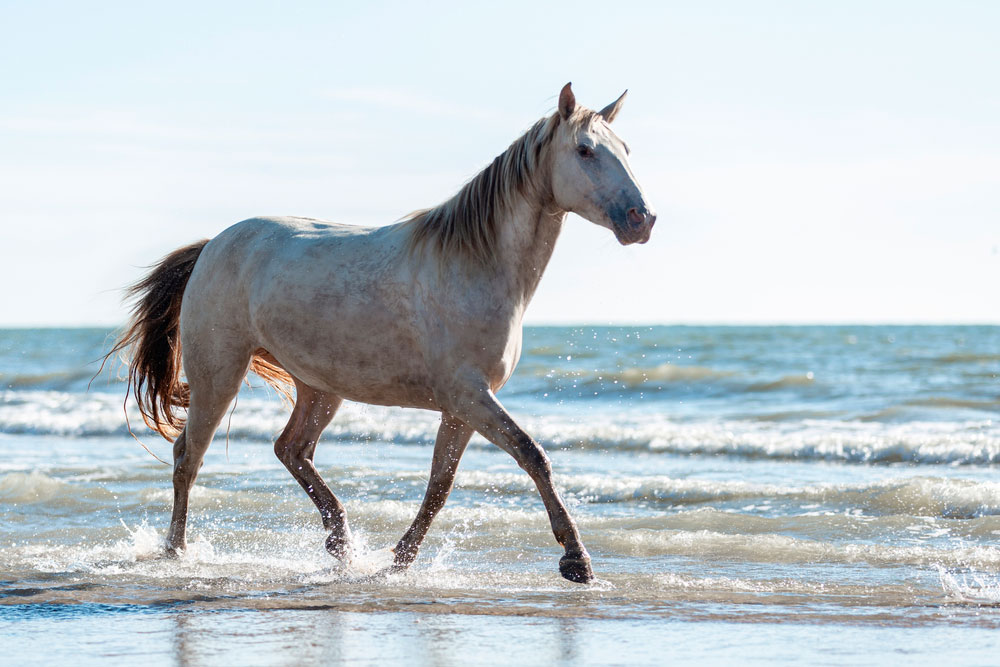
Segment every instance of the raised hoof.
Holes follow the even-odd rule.
[[[326,550],[333,556],[345,564],[349,563],[351,559],[350,539],[335,533],[332,533],[326,538],[325,545]]]
[[[559,562],[559,566],[560,574],[566,579],[575,583],[588,583],[593,581],[594,577],[589,557],[577,557],[563,556]]]

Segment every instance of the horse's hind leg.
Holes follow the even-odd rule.
[[[443,413],[435,445],[430,476],[424,500],[412,524],[393,550],[395,554],[393,569],[398,571],[406,568],[415,558],[418,550],[435,516],[444,505],[452,488],[459,462],[474,431],[465,424],[447,413]]]
[[[226,391],[208,391],[191,388],[191,403],[184,429],[174,442],[174,508],[170,518],[170,529],[167,535],[167,553],[173,555],[186,548],[188,498],[207,450],[231,401],[235,398],[242,380],[242,376]]]
[[[250,365],[250,354],[240,354],[214,349],[204,349],[205,345],[187,345],[184,349],[184,364],[191,393],[191,399],[184,429],[174,442],[174,508],[170,518],[170,529],[167,534],[167,554],[175,555],[186,547],[188,499],[202,462],[223,417],[237,393]]]
[[[325,529],[331,531],[326,543],[327,551],[346,563],[350,555],[350,534],[343,505],[332,492],[316,470],[313,461],[316,446],[321,433],[333,418],[342,400],[338,397],[315,390],[296,380],[296,402],[291,416],[284,430],[275,443],[274,449],[277,456],[310,497],[320,512]]]

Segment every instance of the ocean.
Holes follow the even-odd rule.
[[[358,663],[459,664],[651,664],[665,661],[877,663],[887,660],[992,664],[1000,650],[1000,326],[581,326],[526,328],[521,364],[499,397],[521,425],[548,449],[558,484],[593,558],[596,583],[584,586],[561,580],[556,566],[560,554],[536,490],[512,459],[477,435],[462,462],[455,489],[409,572],[375,578],[421,503],[438,419],[434,413],[345,403],[317,447],[316,466],[347,508],[359,555],[344,569],[326,553],[319,514],[273,453],[272,444],[290,408],[252,377],[216,437],[192,494],[188,550],[179,560],[161,557],[171,502],[171,471],[143,448],[169,462],[170,444],[144,428],[114,364],[93,378],[114,334],[104,329],[0,330],[0,607],[1,664],[92,663],[204,664],[234,659],[246,664]]]

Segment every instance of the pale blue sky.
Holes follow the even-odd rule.
[[[552,111],[559,88],[572,79],[579,102],[597,108],[631,89],[615,130],[632,146],[634,169],[660,215],[651,243],[622,249],[607,231],[571,217],[529,315],[530,322],[1000,322],[1000,39],[1000,2],[857,2],[455,3],[144,3],[0,2],[0,249],[6,282],[0,296],[0,326],[118,324],[125,318],[118,289],[175,246],[217,233],[233,222],[258,214],[294,214],[379,225],[445,199],[539,116]]]

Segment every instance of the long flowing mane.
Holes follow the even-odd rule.
[[[550,144],[561,119],[558,113],[541,119],[467,183],[452,197],[436,207],[416,211],[407,217],[406,223],[412,226],[411,249],[428,243],[438,251],[440,257],[465,256],[485,265],[491,264],[496,256],[496,244],[499,220],[518,197],[538,190],[538,170],[544,150]]]

